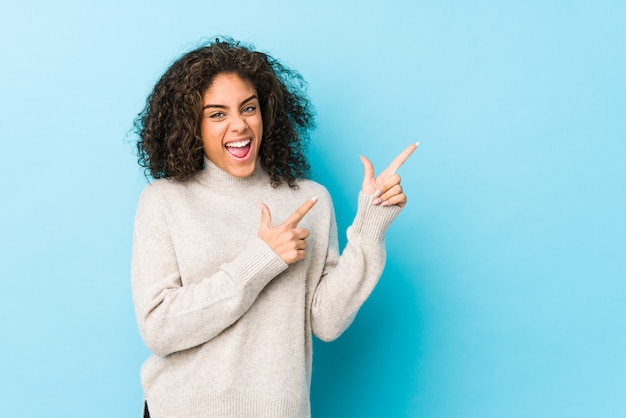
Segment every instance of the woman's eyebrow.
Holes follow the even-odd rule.
[[[228,106],[217,104],[207,104],[203,106],[203,109],[212,108],[220,108],[224,109]],[[254,99],[258,99],[257,95],[253,95],[248,98],[244,100],[240,103],[240,106]]]

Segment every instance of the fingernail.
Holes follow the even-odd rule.
[[[263,204],[259,202],[258,205],[257,203],[259,209],[262,211],[263,211]]]
[[[381,192],[380,190],[376,190],[373,194],[372,196],[375,197],[379,196]]]
[[[316,202],[318,199],[320,195],[318,194],[314,196],[310,199],[310,200],[314,202]]]
[[[375,198],[377,199],[374,199],[372,203],[373,205],[377,205],[381,203],[382,200],[379,198]]]
[[[415,144],[416,147],[419,147],[420,143],[418,140]]]
[[[379,206],[387,206],[389,205],[389,201],[387,201],[389,200],[385,201]]]

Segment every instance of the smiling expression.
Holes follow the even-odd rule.
[[[217,75],[203,96],[203,116],[201,124],[201,136],[205,153],[212,162],[226,172],[237,177],[248,177],[254,172],[262,139],[263,127],[261,111],[256,89],[250,82],[233,73],[223,73]]]

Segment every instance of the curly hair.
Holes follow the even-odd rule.
[[[269,175],[271,186],[276,187],[284,182],[293,188],[297,187],[295,181],[308,175],[309,167],[305,153],[305,147],[314,124],[315,113],[305,93],[306,83],[299,73],[285,66],[267,54],[229,38],[216,38],[216,40],[184,54],[169,67],[147,98],[145,107],[134,121],[135,131],[138,135],[137,148],[139,165],[145,169],[146,175],[155,178],[169,178],[184,181],[203,168],[204,160],[204,150],[200,133],[203,95],[218,74],[232,73],[250,82],[256,88],[259,99],[264,129],[259,154],[261,166]]]

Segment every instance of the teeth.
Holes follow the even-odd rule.
[[[228,147],[232,147],[239,148],[247,146],[251,141],[250,139],[246,140],[235,142],[228,143],[224,146]]]

